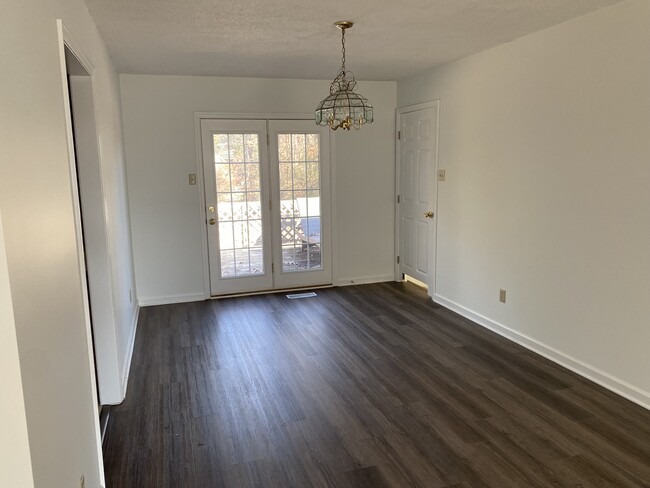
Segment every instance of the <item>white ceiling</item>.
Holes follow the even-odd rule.
[[[249,0],[85,0],[119,72],[124,73],[318,79],[329,79],[335,76],[340,65],[340,32],[331,25],[338,20],[353,20],[356,26],[346,32],[347,66],[361,80],[397,80],[424,70],[489,48],[620,1],[618,0]]]

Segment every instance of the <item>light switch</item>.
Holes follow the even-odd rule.
[[[437,176],[438,181],[444,182],[445,180],[446,175],[446,171],[443,169],[439,169],[437,175]]]
[[[188,175],[189,185],[196,185],[196,174],[192,173]]]

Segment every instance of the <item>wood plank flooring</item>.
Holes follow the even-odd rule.
[[[127,398],[123,404],[112,408],[105,446],[106,488],[329,487],[525,488],[530,487],[650,487],[650,412],[623,399],[431,302],[420,289],[410,284],[388,283],[319,290],[318,297],[291,301],[281,294],[143,308],[141,313]]]

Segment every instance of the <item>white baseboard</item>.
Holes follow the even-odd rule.
[[[392,281],[396,280],[393,273],[380,275],[368,276],[349,278],[340,278],[335,281],[335,286],[346,286],[353,285],[374,283]]]
[[[185,294],[166,296],[149,297],[139,298],[138,302],[140,306],[148,306],[181,303],[206,300],[204,293],[194,293],[192,294]]]
[[[133,354],[140,308],[140,306],[136,305],[131,323],[131,332],[125,356],[123,362],[123,372],[121,388],[121,393],[122,401],[125,399],[126,395],[130,370]]]
[[[490,319],[438,294],[433,294],[433,301],[514,342],[566,368],[643,407],[650,410],[650,393],[609,374],[591,365],[572,357],[553,347],[545,344]]]

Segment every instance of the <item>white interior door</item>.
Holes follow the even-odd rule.
[[[399,272],[412,277],[426,284],[432,293],[434,288],[433,282],[435,261],[435,209],[437,137],[437,105],[417,110],[400,113],[399,165],[398,172],[398,216]]]
[[[203,119],[201,125],[206,205],[210,287],[211,295],[248,292],[273,288],[269,203],[267,133],[267,124],[265,120],[231,120]]]
[[[330,184],[329,129],[315,125],[312,120],[270,120],[269,124],[272,197],[272,216],[274,263],[274,283],[276,288],[288,288],[332,284],[331,251]]]
[[[204,168],[210,292],[211,296],[332,284],[331,252],[329,130],[314,125],[312,120],[242,120],[202,119],[201,124],[201,138]]]

